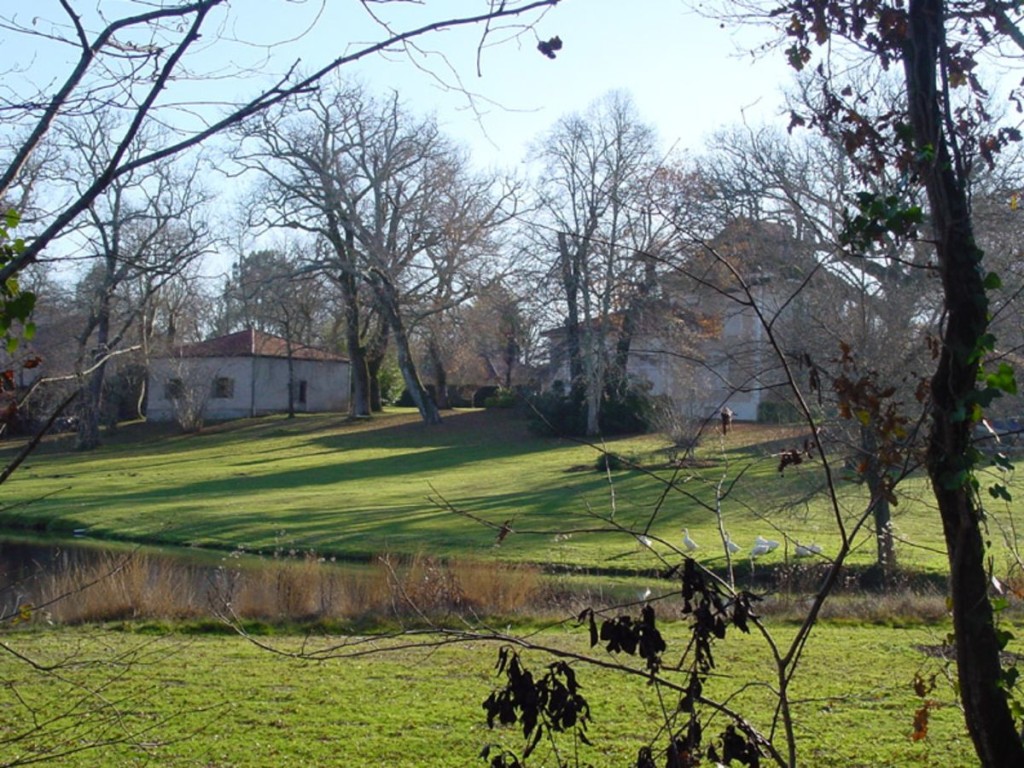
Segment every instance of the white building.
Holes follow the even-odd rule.
[[[721,408],[728,406],[739,421],[756,421],[773,372],[762,325],[751,305],[739,296],[709,293],[678,293],[670,298],[652,302],[634,325],[625,371],[631,381],[642,386],[650,396],[669,398],[680,415],[699,420],[714,418]],[[546,387],[559,380],[567,387],[569,375],[565,328],[548,331],[550,365]],[[604,335],[611,355],[621,333],[624,315],[617,313],[610,317]],[[768,297],[763,288],[756,288],[759,300],[767,301]],[[589,332],[597,333],[595,320]]]
[[[342,356],[301,345],[289,345],[285,339],[253,330],[246,330],[194,344],[178,347],[173,357],[153,359],[149,368],[147,417],[154,421],[175,421],[180,408],[186,403],[200,409],[205,420],[225,420],[289,411],[289,385],[292,389],[295,412],[336,412],[348,410],[350,388],[350,362]]]
[[[662,275],[655,295],[632,309],[626,370],[629,379],[652,395],[668,398],[680,415],[696,420],[711,419],[727,406],[739,421],[754,421],[766,417],[778,403],[785,377],[776,353],[770,345],[765,323],[771,323],[786,354],[803,347],[799,329],[800,301],[793,301],[793,293],[799,294],[802,278],[814,265],[813,255],[782,225],[739,219],[724,229],[707,250],[689,256],[685,270],[669,271]],[[617,312],[603,320],[592,319],[580,333],[602,339],[611,356],[620,344],[627,323],[626,312]],[[569,370],[565,327],[548,331],[551,364],[547,385],[556,380],[568,385]],[[743,275],[742,285],[735,275]]]

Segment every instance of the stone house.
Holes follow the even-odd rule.
[[[290,345],[286,339],[250,329],[192,344],[182,345],[170,356],[152,360],[149,368],[147,418],[154,421],[175,421],[179,409],[185,401],[202,410],[203,419],[224,420],[275,413],[287,412],[291,387],[296,411],[305,413],[346,411],[350,401],[350,363],[345,357],[322,350],[301,345]]]

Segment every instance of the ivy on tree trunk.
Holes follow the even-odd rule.
[[[945,132],[938,85],[938,64],[945,51],[944,3],[939,0],[912,0],[908,8],[908,28],[903,55],[910,121],[920,162],[918,169],[929,199],[938,268],[946,301],[947,317],[940,356],[932,382],[932,431],[929,439],[927,466],[937,501],[948,551],[959,685],[967,726],[982,764],[993,768],[1024,765],[1024,748],[1002,686],[1001,645],[988,595],[989,580],[985,566],[982,509],[973,480],[974,451],[971,436],[980,360],[988,330],[988,304],[982,270],[982,253],[974,239],[966,178],[959,174]]]

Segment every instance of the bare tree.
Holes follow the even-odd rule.
[[[924,412],[914,395],[929,354],[923,339],[937,329],[941,308],[930,273],[928,252],[903,237],[888,237],[868,253],[847,248],[843,236],[862,187],[855,185],[856,171],[835,137],[801,134],[789,136],[774,128],[745,126],[716,134],[708,154],[699,160],[700,173],[717,221],[745,233],[736,242],[719,247],[745,275],[792,286],[778,332],[787,352],[808,374],[823,380],[815,399],[834,408],[855,382],[869,375],[879,391],[892,389],[891,397],[902,402],[905,415],[916,424]],[[840,420],[827,426],[833,442],[846,439],[850,465],[862,468],[861,477],[871,490],[878,565],[884,574],[892,575],[897,565],[892,530],[892,480],[903,468],[889,465],[879,451],[879,431],[884,429],[884,415],[862,411],[863,419],[855,423]],[[873,194],[892,195],[902,180],[879,173],[872,176]],[[780,229],[789,246],[782,248],[764,233]],[[904,438],[923,445],[923,435],[912,429]],[[759,225],[755,228],[746,214],[754,214]],[[843,345],[852,352],[844,357],[840,350]]]
[[[941,286],[944,314],[928,389],[929,434],[926,461],[948,551],[958,682],[968,728],[982,766],[1024,765],[1024,744],[1008,691],[1017,674],[1005,675],[999,655],[1004,644],[989,597],[984,499],[977,474],[981,462],[973,443],[973,429],[993,398],[1016,389],[1010,365],[985,368],[993,346],[989,293],[1000,281],[987,273],[974,222],[971,181],[979,164],[995,165],[1000,151],[1021,138],[1019,128],[994,121],[976,62],[986,56],[1024,49],[1020,9],[1013,4],[982,2],[947,3],[940,0],[864,4],[803,1],[761,3],[752,1],[721,7],[730,20],[758,21],[776,32],[794,69],[814,71],[814,83],[823,98],[806,109],[793,110],[791,125],[808,125],[840,138],[864,181],[887,167],[907,180],[904,193],[889,196],[866,191],[846,233],[851,250],[867,250],[881,237],[912,235],[920,222],[927,228],[932,267]],[[878,113],[865,103],[847,77],[852,62],[866,69],[896,71],[902,93],[894,108]]]
[[[77,335],[85,366],[93,370],[83,385],[80,409],[78,448],[89,449],[98,445],[101,408],[106,369],[104,358],[119,347],[131,328],[144,316],[148,302],[164,283],[176,276],[211,249],[214,240],[204,214],[209,195],[198,183],[198,162],[194,162],[188,167],[165,160],[116,177],[74,223],[73,235],[85,260],[86,272],[81,288],[87,293],[88,319]],[[59,127],[53,137],[62,147],[66,159],[64,172],[50,183],[72,199],[78,198],[108,163],[106,137],[118,130],[117,120],[111,112],[99,112]],[[145,151],[146,142],[142,138],[128,158]]]
[[[348,353],[355,369],[357,414],[368,413],[367,351],[363,342],[367,301],[383,320],[394,347],[406,388],[427,424],[439,421],[438,409],[419,379],[410,346],[411,332],[423,317],[441,312],[463,300],[470,290],[460,271],[487,245],[486,234],[507,217],[502,208],[503,196],[492,197],[489,181],[471,179],[466,158],[442,135],[434,121],[412,118],[394,95],[379,101],[358,86],[339,84],[333,92],[322,92],[259,118],[245,133],[235,160],[258,174],[261,181],[250,210],[252,223],[267,228],[290,228],[321,238],[320,266],[331,274],[341,290],[345,312]]]
[[[565,309],[566,354],[569,364],[569,376],[574,395],[586,404],[586,432],[591,435],[599,434],[600,406],[608,380],[614,346],[613,314],[627,304],[632,273],[638,268],[642,276],[645,270],[636,254],[652,250],[650,220],[645,213],[649,184],[658,160],[653,130],[642,122],[628,96],[616,92],[593,104],[586,113],[564,117],[540,140],[535,153],[542,175],[538,191],[542,214],[537,220],[545,250],[553,255],[549,275],[560,287],[560,303]]]
[[[249,41],[232,39],[228,33],[241,9],[234,9],[227,0],[192,0],[113,17],[68,0],[61,0],[52,11],[34,9],[31,17],[12,12],[0,14],[0,29],[42,52],[74,50],[78,58],[69,71],[44,84],[29,82],[18,88],[10,76],[5,84],[11,87],[0,100],[7,133],[12,136],[9,158],[0,170],[0,199],[11,200],[13,190],[26,183],[26,173],[51,130],[67,118],[93,114],[102,108],[119,110],[125,117],[117,131],[105,136],[104,161],[89,184],[82,186],[77,195],[35,221],[35,235],[17,257],[0,267],[0,283],[38,259],[41,253],[73,224],[116,179],[188,150],[296,95],[311,92],[324,77],[350,63],[383,51],[404,51],[412,56],[423,55],[417,41],[443,29],[480,26],[482,44],[496,33],[506,37],[528,31],[544,11],[558,4],[557,0],[494,3],[482,0],[479,12],[442,18],[404,28],[401,2],[390,0],[377,6],[394,6],[396,18],[387,21],[366,4],[360,5],[360,12],[370,13],[381,30],[381,38],[316,65],[308,74],[298,74],[294,66],[272,83],[245,99],[210,108],[194,90],[195,83],[245,77],[247,71],[225,71],[221,62],[204,71],[202,50],[212,41],[246,47]],[[139,137],[152,135],[154,126],[173,124],[176,131],[163,133],[161,142],[138,150]]]
[[[467,159],[460,153],[453,153],[448,164],[447,181],[442,185],[440,205],[436,218],[441,226],[436,237],[413,267],[413,273],[418,276],[418,284],[410,285],[409,298],[417,334],[422,339],[427,361],[434,378],[435,397],[440,408],[447,408],[447,369],[458,345],[451,344],[459,335],[454,331],[460,316],[455,310],[480,292],[482,286],[498,279],[512,267],[504,256],[507,239],[502,230],[515,219],[518,212],[518,185],[512,181],[468,172]]]

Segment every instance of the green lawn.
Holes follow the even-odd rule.
[[[711,435],[699,449],[697,466],[673,470],[665,464],[665,441],[655,435],[610,441],[602,447],[639,461],[646,471],[619,470],[609,477],[593,469],[599,447],[532,435],[506,411],[467,411],[450,414],[440,427],[424,427],[412,411],[394,410],[369,422],[350,422],[336,416],[272,417],[224,424],[188,437],[142,424],[124,425],[101,449],[90,453],[73,452],[68,437],[50,441],[5,483],[0,525],[66,533],[84,527],[91,537],[258,551],[294,549],[362,559],[384,552],[464,556],[563,564],[590,569],[644,570],[657,562],[617,528],[648,530],[658,552],[669,556],[670,546],[681,547],[683,526],[700,545],[699,556],[712,562],[723,559],[713,510],[716,487],[740,478],[721,506],[732,539],[748,548],[756,534],[790,542],[817,542],[827,555],[837,542],[835,515],[825,500],[820,463],[810,461],[779,474],[774,453],[789,440],[798,445],[800,433],[742,425],[725,439]],[[902,564],[935,572],[945,570],[940,529],[923,479],[913,477],[902,485],[895,523]],[[849,524],[865,506],[864,491],[837,472],[842,518]],[[515,532],[496,548],[496,529],[443,507],[442,498],[461,511],[497,526],[508,520]],[[870,531],[864,530],[851,562],[871,563],[875,551]],[[1000,545],[1006,508],[992,510],[991,537]],[[777,564],[787,556],[784,546],[764,561]]]
[[[8,760],[46,750],[87,747],[97,736],[114,739],[130,734],[140,745],[114,745],[63,757],[58,764],[76,766],[206,766],[213,768],[300,765],[395,766],[425,768],[485,765],[477,756],[485,743],[498,742],[521,751],[521,734],[515,730],[487,731],[481,703],[497,682],[492,672],[498,645],[479,642],[433,649],[409,649],[352,659],[310,662],[275,655],[235,636],[142,636],[100,629],[69,629],[4,634],[2,640],[38,661],[102,659],[116,663],[65,668],[59,676],[43,674],[7,655],[0,656],[0,740],[33,730],[33,714],[39,724],[34,736],[15,743],[0,743],[0,759]],[[921,650],[941,643],[943,627],[901,629],[823,624],[816,631],[793,692],[799,765],[967,767],[976,763],[948,682],[939,682],[926,740],[911,741],[914,711],[921,705],[910,687],[915,674],[941,672],[942,664]],[[643,681],[576,665],[594,716],[589,734],[594,746],[581,751],[582,765],[630,766],[638,748],[654,739],[655,749],[663,748],[657,691]],[[711,683],[717,694],[735,693],[729,703],[767,731],[770,727],[765,686],[771,683],[762,645],[752,636],[729,636],[717,653],[721,675]],[[581,630],[559,629],[537,638],[557,647],[588,653]],[[327,641],[287,637],[263,639],[283,651],[314,650]],[[526,653],[526,663],[539,670],[548,660],[538,653]],[[668,626],[669,638],[678,649],[680,625]],[[725,725],[716,719],[709,729]],[[598,648],[596,658],[609,658]]]

